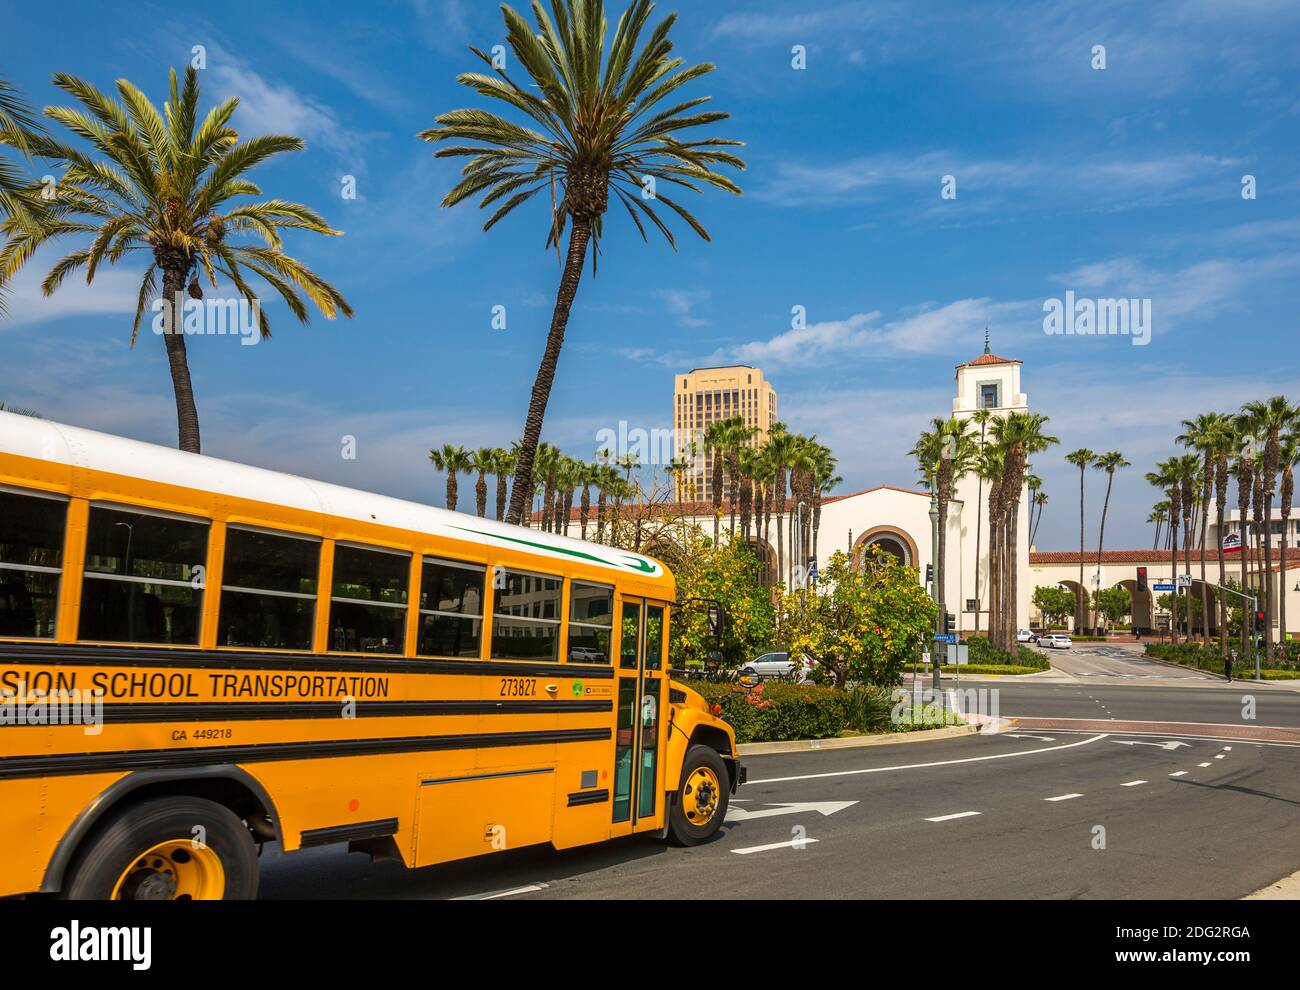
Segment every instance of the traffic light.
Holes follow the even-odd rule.
[[[933,564],[928,563],[926,564],[925,579],[925,583],[928,585],[932,583],[933,579]]]
[[[1148,572],[1146,566],[1137,567],[1136,590],[1143,593],[1148,592]]]
[[[1262,611],[1255,611],[1255,621],[1257,626],[1263,626],[1265,619],[1265,613]]]
[[[952,633],[956,631],[956,620],[954,614],[950,612],[945,612],[943,618],[943,626],[942,631],[946,634]]]

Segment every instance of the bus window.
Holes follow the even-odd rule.
[[[422,565],[419,634],[416,653],[421,656],[478,658],[480,651],[486,568],[449,561],[425,558]]]
[[[209,525],[202,522],[138,511],[91,506],[89,515],[79,632],[82,641],[127,642],[181,645],[198,645],[203,594],[200,568],[206,565]]]
[[[273,534],[262,531],[231,526],[227,529],[217,640],[220,646],[296,650],[311,650],[316,604],[321,541],[307,537]]]
[[[0,637],[50,638],[54,636],[67,506],[67,502],[60,498],[24,495],[0,490]]]
[[[574,581],[571,585],[570,598],[571,603],[568,642],[569,661],[610,663],[614,589],[608,586],[596,585]]]
[[[662,606],[654,605],[647,605],[646,612],[646,639],[644,655],[646,669],[653,670],[658,670],[662,668],[663,653],[663,631],[664,610]]]
[[[329,647],[332,651],[399,654],[403,653],[410,560],[410,554],[340,544],[335,547],[333,571],[333,592],[331,602]]]
[[[561,618],[562,581],[558,577],[531,574],[499,569],[494,585],[495,589],[491,656],[495,659],[557,661],[558,647]]]

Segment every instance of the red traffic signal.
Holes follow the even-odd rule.
[[[1136,589],[1139,592],[1148,592],[1148,574],[1147,567],[1142,566],[1137,568]]]

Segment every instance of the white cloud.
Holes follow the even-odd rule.
[[[708,301],[711,296],[710,292],[706,290],[661,289],[656,293],[681,326],[689,328],[698,328],[710,325],[710,321],[694,315],[695,308],[700,304]]]
[[[97,271],[93,285],[87,285],[83,274],[71,274],[51,296],[45,297],[41,290],[41,284],[55,258],[53,253],[40,252],[27,263],[11,284],[7,318],[0,319],[0,332],[69,317],[89,317],[114,314],[128,316],[123,323],[123,334],[129,337],[130,319],[134,314],[143,272],[103,267]]]

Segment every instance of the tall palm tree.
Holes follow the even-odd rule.
[[[1085,538],[1084,483],[1086,470],[1095,459],[1095,453],[1088,448],[1079,448],[1066,455],[1065,460],[1079,468],[1080,474],[1079,503],[1080,507],[1080,550],[1078,607],[1076,615],[1076,632],[1081,632],[1085,617],[1085,611],[1088,592],[1084,583],[1084,542]]]
[[[477,478],[475,486],[476,506],[477,516],[483,519],[486,515],[487,497],[488,489],[486,476],[494,470],[497,451],[493,448],[480,448],[470,454],[469,470],[477,472]]]
[[[1204,413],[1190,420],[1183,420],[1184,432],[1177,437],[1176,441],[1203,457],[1201,477],[1200,509],[1201,517],[1199,544],[1201,579],[1201,594],[1203,633],[1208,634],[1209,600],[1206,567],[1206,541],[1211,493],[1215,486],[1217,447],[1223,427],[1229,420],[1220,413]]]
[[[245,276],[256,276],[276,291],[301,324],[310,320],[303,294],[329,319],[353,311],[340,292],[305,265],[284,253],[280,231],[293,228],[336,237],[339,233],[308,207],[275,198],[232,204],[239,197],[261,195],[247,173],[276,156],[303,148],[301,138],[279,135],[258,136],[244,141],[228,124],[239,100],[226,100],[200,120],[197,70],[189,67],[181,87],[174,69],[170,75],[169,99],[161,114],[141,91],[124,78],[117,81],[118,101],[77,77],[56,72],[53,82],[79,102],[82,107],[47,107],[44,114],[90,144],[89,152],[42,135],[28,135],[31,152],[63,168],[51,206],[31,213],[29,223],[10,216],[0,227],[7,239],[0,253],[0,283],[10,280],[41,245],[67,235],[84,235],[91,241],[56,262],[42,283],[43,294],[51,296],[68,276],[83,269],[89,285],[103,262],[112,264],[143,250],[150,260],[140,285],[131,339],[133,345],[145,310],[161,289],[163,333],[176,402],[180,449],[198,453],[200,433],[183,331],[183,289],[201,299],[200,279],[216,290],[221,275],[258,314],[261,337],[270,337],[270,322]],[[241,235],[262,240],[261,244],[236,239]]]
[[[599,463],[597,467],[595,483],[598,489],[597,514],[597,525],[596,542],[603,542],[606,525],[606,519],[608,500],[620,480],[617,470],[607,463]]]
[[[507,483],[509,478],[513,476],[516,454],[514,450],[506,450],[502,448],[496,448],[493,465],[493,471],[496,476],[495,503],[495,517],[497,521],[504,521],[507,500]]]
[[[1019,568],[1017,559],[1019,514],[1028,457],[1058,443],[1058,438],[1045,432],[1049,418],[1041,414],[1013,412],[993,423],[994,440],[1003,451],[1004,462],[1003,493],[1003,559],[1006,575],[1003,585],[1003,602],[999,625],[1001,639],[1000,648],[1013,653],[1016,646]]]
[[[730,526],[732,534],[736,534],[736,519],[742,479],[741,450],[747,447],[757,431],[746,424],[742,416],[736,415],[724,420],[725,452],[727,473],[728,499],[730,511]]]
[[[799,568],[799,576],[803,575],[808,565],[810,516],[812,504],[811,480],[816,464],[818,446],[815,437],[793,435],[791,442],[791,455],[787,463],[790,479],[790,487],[793,506],[790,517],[791,531],[791,552],[789,577],[792,586],[795,578],[795,567]],[[794,556],[797,548],[798,559]]]
[[[1295,492],[1294,470],[1300,463],[1300,428],[1282,438],[1279,448],[1279,466],[1281,473],[1280,500],[1280,512],[1282,524],[1282,531],[1279,541],[1279,578],[1280,582],[1279,607],[1279,623],[1280,643],[1285,644],[1287,635],[1286,596],[1288,580],[1287,565],[1290,514]]]
[[[979,634],[980,628],[981,604],[983,597],[980,587],[980,569],[982,545],[983,497],[985,474],[981,469],[983,452],[986,445],[988,424],[995,414],[989,408],[979,408],[969,418],[979,429],[978,449],[980,458],[976,463],[975,472],[977,476],[977,498],[975,508],[977,535],[975,551],[973,591],[976,599],[975,622],[975,633]],[[1031,524],[1031,544],[1033,528]]]
[[[580,501],[580,538],[585,541],[587,537],[591,504],[591,486],[600,484],[602,468],[600,464],[584,463],[581,470],[579,483],[582,490]]]
[[[739,187],[714,167],[744,168],[744,162],[725,148],[741,143],[717,138],[682,141],[678,133],[725,120],[730,115],[715,111],[691,113],[711,98],[699,97],[661,108],[662,100],[714,68],[706,63],[683,69],[684,61],[670,56],[675,15],[666,16],[639,44],[654,6],[649,0],[632,0],[609,39],[603,0],[552,0],[550,17],[539,0],[531,4],[535,27],[507,5],[502,5],[507,41],[528,81],[516,82],[482,50],[470,48],[492,71],[460,74],[458,82],[515,110],[515,121],[481,109],[456,110],[436,117],[437,126],[419,134],[427,142],[454,142],[436,151],[437,157],[468,157],[460,182],[443,199],[446,208],[483,192],[480,208],[498,204],[484,226],[485,231],[544,189],[552,197],[546,243],[558,252],[567,226],[568,246],[547,341],[534,384],[524,428],[518,474],[526,490],[531,484],[536,450],[566,328],[590,246],[593,250],[593,269],[611,193],[622,203],[644,240],[646,219],[675,247],[673,235],[652,204],[662,203],[707,241],[708,233],[699,221],[665,192],[676,187],[699,191],[704,184],[739,195]],[[524,512],[524,497],[518,488],[512,495],[508,521],[517,522]]]
[[[445,444],[440,448],[431,449],[428,456],[437,471],[446,472],[446,506],[449,511],[456,511],[458,499],[458,474],[470,471],[474,465],[473,457],[465,447],[451,444]]]
[[[1037,507],[1037,515],[1031,525],[1030,540],[1030,546],[1034,545],[1036,538],[1036,533],[1042,518],[1045,507],[1049,500],[1047,493],[1042,491],[1036,491],[1032,497],[1032,506]]]
[[[536,453],[536,471],[534,476],[542,492],[541,507],[540,529],[545,532],[551,531],[553,519],[552,506],[554,498],[556,477],[561,452],[554,444],[543,442],[538,445]],[[515,482],[517,486],[522,476],[517,470]],[[522,457],[522,443],[520,456]]]
[[[1153,551],[1159,548],[1161,533],[1169,514],[1169,500],[1163,500],[1156,503],[1146,521],[1155,525],[1155,535],[1153,541]]]
[[[787,470],[794,453],[796,441],[783,422],[778,421],[769,427],[767,444],[769,466],[773,472],[769,503],[769,512],[774,514],[777,533],[777,570],[778,578],[785,566],[786,560],[784,545],[784,524],[787,502]]]
[[[1169,467],[1178,479],[1180,496],[1179,505],[1182,511],[1183,545],[1183,574],[1191,575],[1191,553],[1195,530],[1194,520],[1201,486],[1201,458],[1196,454],[1191,453],[1176,456],[1170,460]],[[1183,597],[1185,618],[1187,623],[1185,641],[1190,642],[1193,635],[1194,617],[1191,605],[1191,592],[1189,587]],[[1204,628],[1205,618],[1203,613],[1201,622]],[[1177,555],[1175,546],[1175,564]]]
[[[1277,615],[1277,587],[1272,577],[1272,536],[1271,532],[1274,495],[1279,464],[1281,435],[1297,423],[1296,408],[1281,394],[1264,400],[1247,403],[1241,411],[1251,420],[1255,435],[1264,440],[1264,456],[1260,478],[1263,491],[1263,558],[1265,629],[1265,656],[1271,659],[1274,655],[1273,625]]]
[[[705,454],[709,461],[711,474],[710,487],[714,526],[714,545],[718,545],[722,502],[724,494],[723,489],[723,466],[728,438],[728,428],[725,420],[718,420],[709,424],[704,432],[703,441]]]
[[[953,418],[933,418],[928,430],[922,432],[910,454],[916,458],[922,484],[935,495],[938,513],[938,524],[935,578],[935,599],[941,614],[945,611],[948,506],[959,481],[975,466],[979,447],[970,429],[972,420]]]
[[[1117,470],[1131,466],[1120,451],[1111,451],[1097,456],[1094,462],[1094,467],[1105,471],[1107,476],[1107,486],[1100,523],[1097,559],[1098,589],[1100,591],[1100,578],[1104,540],[1104,533],[1110,495],[1112,490],[1114,475]],[[1092,624],[1095,629],[1098,624],[1098,614],[1094,597],[1094,606],[1092,618]]]
[[[833,491],[835,487],[843,482],[843,478],[836,474],[837,461],[828,447],[818,445],[815,455],[812,498],[813,503],[812,526],[812,554],[814,561],[818,555],[818,544],[823,496]]]

